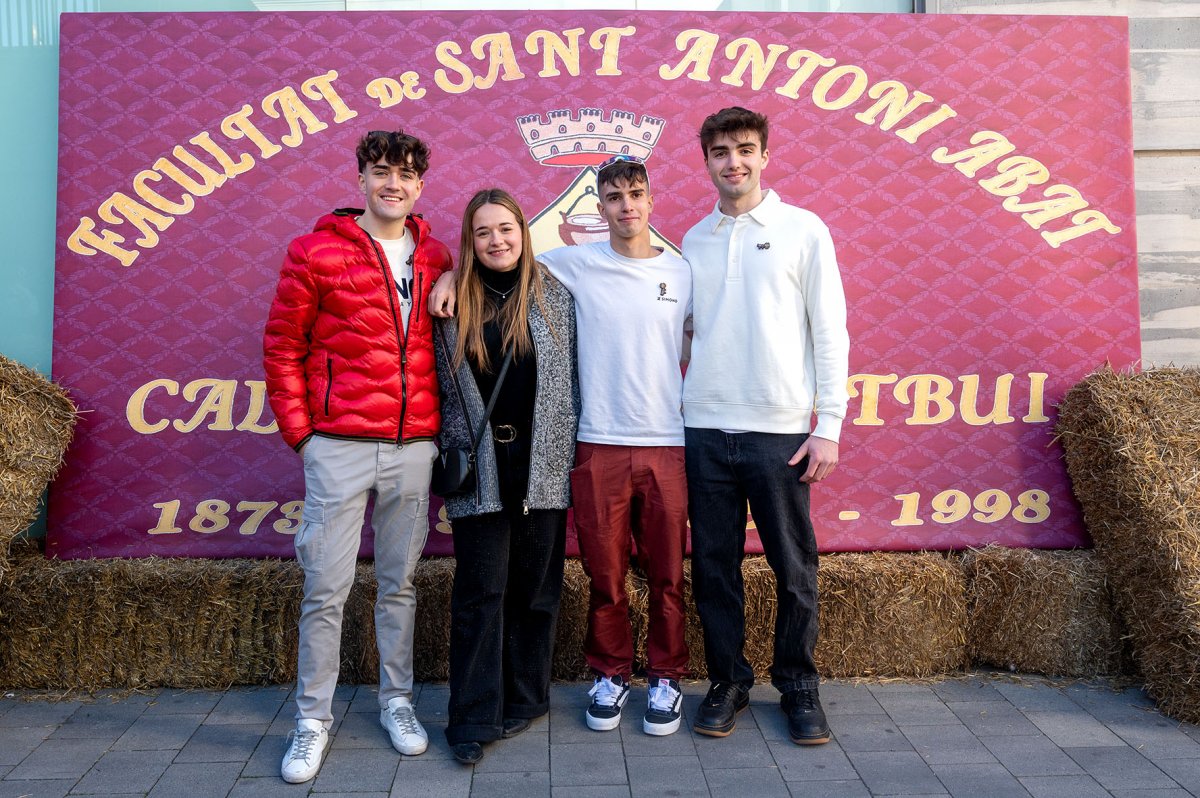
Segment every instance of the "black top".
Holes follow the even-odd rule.
[[[506,446],[509,458],[516,457],[527,462],[532,436],[533,413],[537,373],[536,357],[531,352],[523,358],[514,357],[507,373],[490,420],[492,430],[504,424],[514,426],[517,431],[515,440]],[[472,362],[471,369],[485,406],[493,391],[505,354],[502,348],[502,333],[497,317],[484,324],[483,335],[491,369],[490,373],[483,372]],[[482,266],[479,271],[488,301],[499,311],[507,301],[515,301],[518,269],[500,273]]]

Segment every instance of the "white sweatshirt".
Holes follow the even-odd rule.
[[[775,192],[768,190],[759,206],[735,218],[724,215],[718,206],[685,235],[682,252],[692,269],[694,338],[684,388],[684,418],[688,427],[776,433],[808,433],[838,442],[848,400],[847,386],[849,341],[846,325],[846,303],[829,230],[814,213],[783,203]],[[814,410],[818,423],[811,427]]]

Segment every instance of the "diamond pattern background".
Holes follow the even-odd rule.
[[[883,387],[877,426],[862,425],[860,399],[850,402],[839,471],[813,494],[822,550],[954,548],[995,542],[1010,546],[1067,547],[1089,543],[1052,434],[1053,406],[1073,383],[1105,362],[1127,368],[1139,359],[1127,26],[1121,18],[791,14],[448,12],[444,13],[102,14],[63,15],[54,374],[86,412],[51,497],[48,544],[50,556],[292,556],[286,520],[276,510],[250,535],[239,529],[250,511],[231,510],[225,529],[199,532],[190,525],[201,501],[285,502],[303,497],[301,463],[276,436],[206,429],[137,434],[125,418],[132,392],[152,380],[236,379],[235,425],[250,408],[248,381],[261,380],[261,331],[286,243],[331,208],[359,203],[352,147],[365,130],[401,126],[433,142],[434,159],[419,206],[439,237],[456,249],[461,209],[472,192],[490,184],[511,189],[531,217],[554,200],[578,173],[541,166],[530,158],[514,121],[521,115],[587,107],[627,110],[667,120],[651,161],[656,228],[675,242],[713,205],[695,136],[703,116],[730,104],[767,112],[772,124],[766,183],[789,201],[815,211],[832,229],[850,305],[851,373],[981,377],[980,410],[990,409],[996,377],[1015,373],[1010,424],[972,427],[959,417],[933,426],[905,424],[912,411]],[[67,237],[115,191],[133,195],[132,178],[179,145],[213,162],[187,140],[205,130],[234,157],[250,151],[256,165],[202,197],[126,269],[108,255],[80,256],[66,248]],[[821,110],[811,100],[812,78],[794,100],[774,92],[791,76],[782,59],[760,89],[721,82],[732,68],[724,46],[740,37],[809,50],[864,69],[871,82],[898,80],[958,112],[914,144],[855,120],[868,98],[839,111]],[[958,151],[979,130],[999,131],[1122,228],[1121,234],[1094,233],[1054,248],[983,189],[973,180],[928,156],[939,145]],[[329,127],[265,160],[247,140],[231,142],[220,133],[220,120],[248,103],[252,122],[277,143],[287,126],[261,111],[262,97],[334,68],[334,87],[358,116],[339,125],[322,101],[307,103]],[[437,44],[456,41],[478,75],[486,70],[469,55],[475,36],[509,31],[523,78],[450,95],[434,84]],[[1048,492],[1050,515],[1042,523],[933,522],[929,501],[949,488],[975,496],[987,490]],[[539,76],[543,58],[525,53],[524,38],[534,30],[564,31],[584,27],[580,75]],[[663,80],[658,67],[679,62],[675,36],[692,27],[720,34],[708,80]],[[426,96],[384,109],[364,93],[372,78],[417,72]],[[599,76],[600,56],[585,45],[590,31],[607,26],[636,28],[620,45],[617,76]],[[191,418],[200,404],[159,390],[146,403],[147,420]],[[1025,423],[1030,372],[1045,373],[1046,423]],[[178,534],[147,534],[163,520],[156,505],[179,501]],[[894,526],[909,493],[919,493],[918,526]],[[450,552],[446,525],[435,521],[429,553]],[[174,200],[180,191],[166,180],[151,185]],[[131,243],[138,234],[127,224],[112,227]]]

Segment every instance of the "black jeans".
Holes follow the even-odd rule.
[[[449,722],[445,734],[450,744],[472,741],[487,742],[500,738],[504,718],[536,718],[548,712],[551,665],[564,570],[566,510],[530,510],[527,515],[523,512],[524,481],[505,479],[506,452],[500,450],[502,512],[457,519],[452,523],[456,565],[451,601]]]
[[[781,692],[818,687],[819,679],[813,657],[818,634],[817,547],[809,510],[809,485],[797,480],[808,464],[789,467],[787,462],[808,436],[803,434],[737,433],[686,427],[686,460],[692,540],[693,592],[703,629],[709,678],[713,681],[733,682],[747,687],[753,685],[754,673],[743,653],[745,637],[744,588],[741,570],[746,534],[746,505],[748,500],[767,560],[777,579],[777,606],[771,674],[773,683]]]

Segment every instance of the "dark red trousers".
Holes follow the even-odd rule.
[[[631,677],[634,651],[625,582],[634,546],[649,587],[649,615],[647,647],[647,676],[678,679],[687,675],[689,658],[685,638],[686,613],[683,597],[683,566],[687,529],[687,491],[683,447],[643,447],[577,443],[576,465],[571,475],[574,517],[584,568],[591,582],[585,657],[596,675]]]

